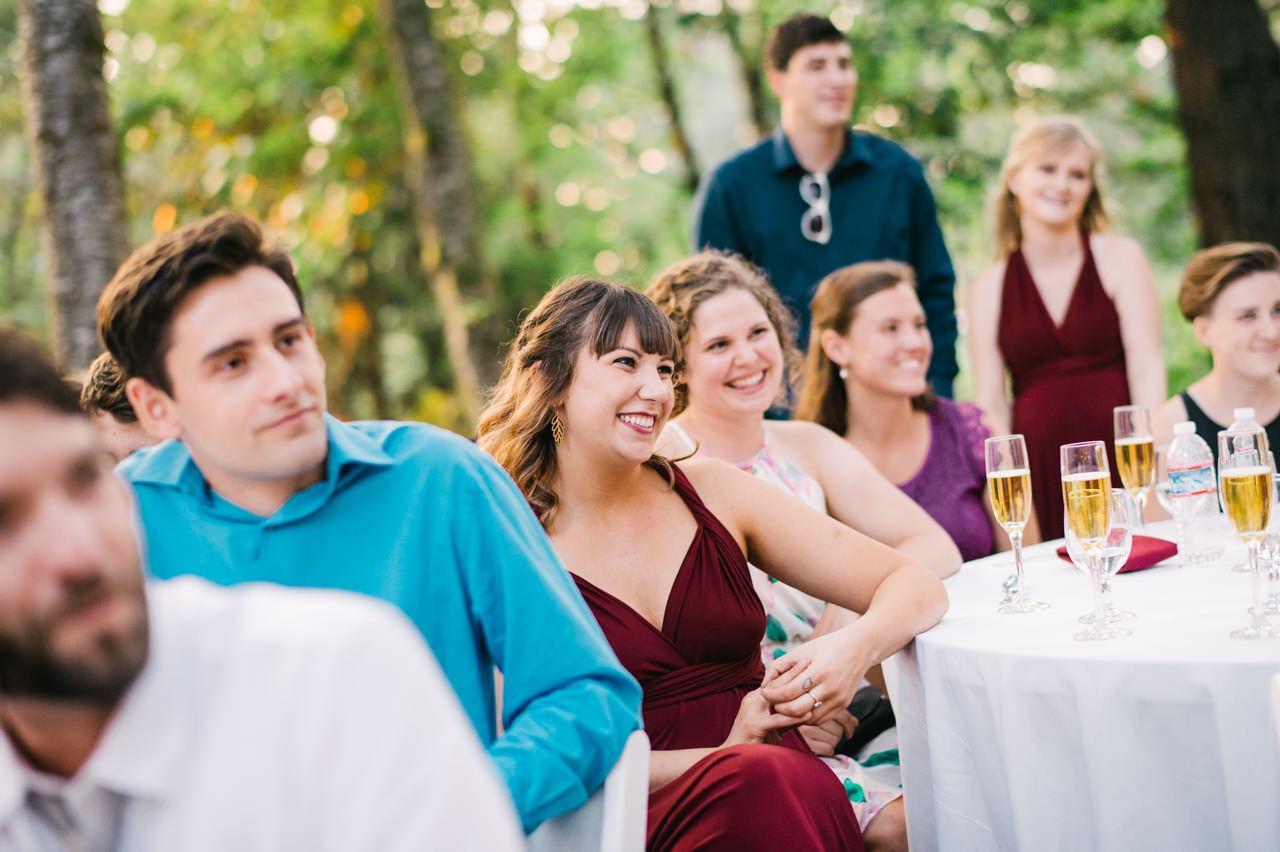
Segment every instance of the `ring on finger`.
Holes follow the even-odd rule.
[[[802,689],[807,692],[813,688],[814,684],[812,678],[807,677],[802,684]]]
[[[822,706],[822,701],[817,698],[810,690],[806,690],[806,694],[813,700],[813,705],[810,712],[815,711]]]

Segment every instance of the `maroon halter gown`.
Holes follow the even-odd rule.
[[[1112,408],[1129,403],[1125,357],[1120,335],[1119,317],[1099,278],[1087,233],[1082,233],[1084,260],[1061,327],[1055,325],[1044,304],[1020,249],[1009,255],[1002,287],[997,343],[1013,380],[1012,430],[1025,436],[1035,508],[1043,539],[1062,538],[1064,517],[1059,452],[1061,444],[1095,440],[1106,441],[1113,484],[1120,482],[1113,451],[1114,428]]]
[[[661,631],[621,600],[579,577],[574,578],[621,662],[642,685],[644,726],[655,751],[720,746],[730,731],[743,695],[758,687],[764,674],[759,649],[765,626],[764,612],[751,582],[745,558],[733,537],[703,504],[682,472],[675,467],[675,488],[697,521],[697,531],[680,567],[667,602]],[[839,780],[809,749],[797,732],[789,730],[780,745],[751,744],[718,750],[649,796],[647,850],[774,849],[799,850],[861,850],[863,846],[854,812]]]

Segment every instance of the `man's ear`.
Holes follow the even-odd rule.
[[[182,431],[181,424],[178,420],[174,401],[169,394],[139,377],[134,377],[127,380],[125,387],[125,392],[140,424],[152,436],[159,439],[180,439]]]
[[[771,67],[766,69],[766,80],[771,90],[779,101],[783,99],[786,89],[786,72]]]

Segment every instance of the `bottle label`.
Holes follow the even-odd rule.
[[[1213,464],[1208,461],[1186,465],[1168,467],[1168,475],[1170,486],[1169,491],[1172,496],[1183,497],[1216,493],[1217,489],[1214,474]]]

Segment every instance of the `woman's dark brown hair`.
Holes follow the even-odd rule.
[[[547,528],[554,522],[558,501],[553,485],[557,469],[557,448],[551,432],[551,421],[573,382],[575,362],[584,347],[599,357],[618,347],[626,331],[633,328],[644,352],[673,360],[678,372],[681,360],[680,343],[669,321],[652,301],[629,287],[596,280],[576,278],[564,281],[548,292],[522,323],[505,361],[503,373],[478,424],[478,446],[492,455],[512,477]],[[671,479],[669,462],[656,455],[648,462]]]
[[[913,270],[909,265],[895,261],[875,261],[854,264],[835,271],[822,280],[811,303],[812,322],[808,352],[805,361],[800,395],[795,418],[816,422],[842,436],[848,432],[848,397],[845,384],[839,375],[840,367],[831,360],[821,345],[822,332],[830,330],[839,335],[847,334],[857,314],[858,306],[870,296],[902,284],[916,286]],[[928,391],[911,399],[914,410],[927,411],[933,406],[933,394]]]

